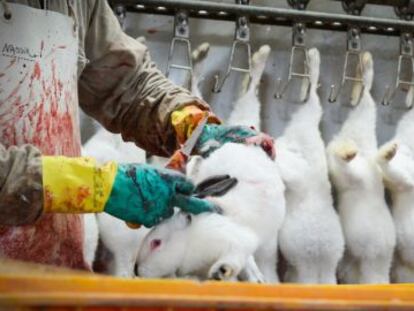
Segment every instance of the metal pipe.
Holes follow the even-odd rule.
[[[250,17],[251,23],[290,26],[298,22],[306,23],[307,28],[340,31],[347,31],[350,26],[356,26],[360,28],[361,32],[373,34],[393,36],[399,36],[403,32],[414,32],[414,23],[408,21],[362,16],[356,16],[340,14],[335,14],[311,11],[302,11],[296,10],[252,5],[246,6],[234,4],[211,2],[200,0],[117,0],[113,2],[127,5],[127,9],[134,12],[167,15],[174,15],[177,10],[184,9],[189,11],[189,16],[195,18],[235,21],[238,16],[243,15]]]
[[[408,0],[366,0],[366,4],[380,5],[391,6],[403,6],[407,4],[408,2]],[[331,1],[342,2],[342,0],[341,0],[333,0]]]

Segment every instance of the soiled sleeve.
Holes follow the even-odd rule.
[[[199,106],[203,110],[209,110],[209,106],[201,100],[193,96],[186,90],[173,84],[159,71],[151,60],[147,47],[125,34],[120,27],[118,22],[105,0],[95,0],[90,13],[90,20],[86,35],[85,48],[85,55],[90,61],[81,75],[79,85],[80,104],[84,111],[96,119],[110,131],[116,133],[121,133],[124,140],[133,141],[142,148],[156,155],[168,156],[176,149],[177,143],[174,130],[171,124],[170,116],[173,111],[189,105]]]
[[[38,149],[30,145],[24,145],[19,147],[13,146],[7,149],[0,143],[0,225],[20,225],[33,223],[41,214],[43,209],[42,175],[41,173],[42,167],[41,154]]]

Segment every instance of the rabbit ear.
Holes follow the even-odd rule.
[[[187,225],[190,225],[192,221],[192,215],[191,214],[187,214],[186,217]]]
[[[175,228],[178,229],[183,229],[190,225],[192,221],[192,215],[188,213],[180,212],[176,214],[176,217],[177,219]]]

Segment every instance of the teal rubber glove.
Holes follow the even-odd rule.
[[[229,126],[213,124],[206,124],[202,133],[194,149],[195,153],[205,158],[209,156],[213,152],[228,142],[259,145],[273,160],[275,158],[274,139],[268,135],[259,132],[252,128],[245,126]]]
[[[174,171],[165,169],[158,169],[146,164],[119,164],[116,173],[113,186],[108,200],[105,205],[104,211],[127,222],[141,224],[147,227],[151,227],[172,216],[174,212],[174,207],[177,207],[188,213],[197,214],[204,212],[218,212],[219,210],[210,202],[191,196],[195,188],[193,184],[183,175]]]

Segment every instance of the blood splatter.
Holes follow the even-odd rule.
[[[62,214],[45,214],[33,225],[16,227],[4,226],[0,226],[0,242],[2,255],[12,259],[41,263],[80,269],[89,269],[83,258],[83,219],[80,215]]]
[[[47,186],[46,186],[43,191],[44,197],[44,210],[46,211],[50,210],[53,204],[53,194]]]
[[[77,121],[77,107],[76,80],[71,77],[66,81],[60,81],[55,64],[49,64],[53,70],[51,80],[47,81],[41,63],[36,63],[32,69],[26,68],[26,73],[11,91],[0,103],[0,139],[4,145],[8,146],[29,143],[36,145],[46,155],[57,155],[80,156],[80,136]],[[83,219],[81,215],[65,214],[44,214],[34,225],[17,227],[0,227],[0,254],[9,258],[81,269],[89,269],[83,258]],[[46,207],[51,205],[54,197],[46,189],[44,194]],[[75,198],[83,201],[88,192],[83,188]],[[27,87],[28,92],[19,92]],[[14,64],[15,60],[8,67]]]
[[[148,34],[154,34],[158,32],[159,30],[155,28],[150,28],[146,30]]]
[[[80,186],[77,191],[76,201],[76,205],[79,206],[83,205],[84,204],[86,199],[91,195],[91,191],[90,191],[89,187],[84,186]]]
[[[28,71],[20,82],[6,98],[4,107],[8,107],[0,111],[0,137],[6,146],[8,146],[19,143],[31,143],[39,147],[45,155],[52,155],[56,154],[74,156],[80,155],[79,130],[75,122],[77,116],[72,116],[76,113],[75,102],[76,98],[70,90],[74,90],[73,85],[77,81],[68,81],[64,83],[58,78],[56,64],[52,61],[51,66],[52,74],[51,81],[47,81],[42,76],[42,72],[40,64],[36,62],[31,72],[29,81],[26,81],[29,75]],[[29,96],[23,100],[19,95],[21,88],[26,86],[29,87]],[[34,87],[42,88],[41,94],[36,103],[32,103],[34,96]],[[64,102],[63,107],[59,107],[59,102]]]
[[[4,70],[8,70],[10,68],[16,63],[17,59],[16,57],[12,59],[9,64]]]
[[[34,67],[34,69],[31,77],[32,81],[34,79],[39,80],[41,75],[41,71],[40,67],[39,62],[35,62]]]

